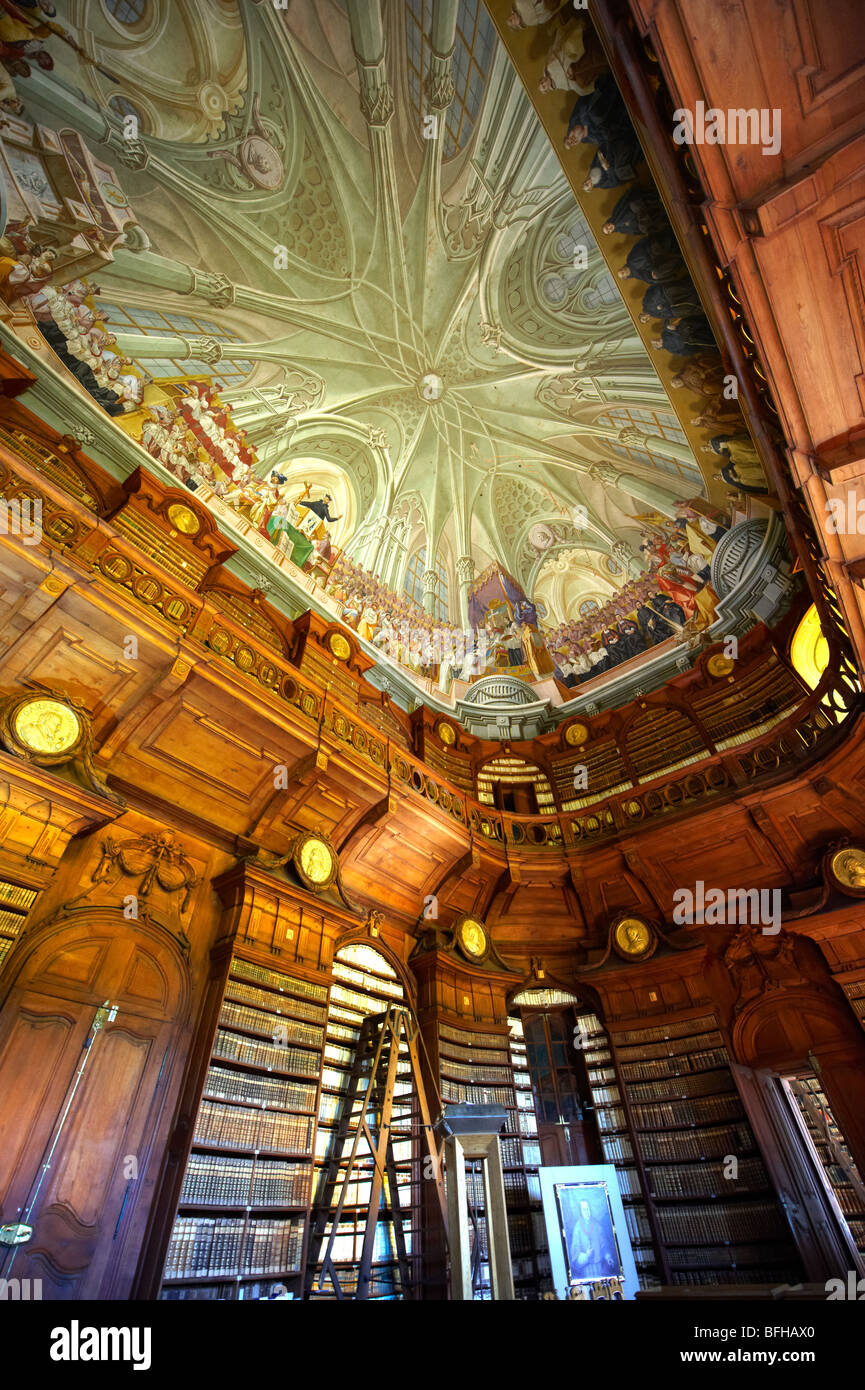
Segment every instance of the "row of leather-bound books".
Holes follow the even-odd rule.
[[[729,1071],[725,1068],[705,1072],[701,1074],[680,1076],[659,1081],[630,1083],[627,1087],[627,1094],[630,1102],[640,1102],[669,1099],[678,1099],[729,1091],[732,1085]]]
[[[499,1067],[483,1065],[476,1063],[473,1057],[470,1063],[457,1062],[449,1058],[441,1057],[441,1073],[452,1078],[472,1082],[510,1083],[512,1078],[511,1067]]]
[[[745,1284],[769,1284],[782,1285],[789,1281],[787,1271],[777,1266],[764,1268],[749,1265],[744,1269],[737,1269],[725,1266],[719,1268],[696,1271],[671,1271],[671,1283],[677,1286]],[[792,1271],[789,1271],[790,1280],[795,1277]]]
[[[632,1205],[625,1205],[624,1210],[629,1234],[632,1241],[650,1241],[652,1237],[651,1228],[644,1207]]]
[[[667,1257],[672,1268],[693,1269],[718,1267],[723,1269],[774,1262],[778,1260],[780,1253],[785,1259],[784,1248],[773,1242],[762,1243],[751,1240],[746,1243],[700,1244],[678,1247],[674,1245],[667,1248]]]
[[[605,1161],[612,1162],[629,1162],[634,1160],[633,1146],[628,1138],[620,1135],[609,1136],[604,1135],[601,1140],[602,1148]]]
[[[723,1047],[717,1047],[655,1059],[621,1063],[622,1077],[626,1082],[660,1080],[664,1078],[682,1077],[729,1065],[729,1055]]]
[[[320,1069],[320,1057],[318,1053],[287,1045],[280,1040],[273,1043],[263,1043],[219,1027],[213,1046],[213,1057],[247,1063],[277,1071],[317,1077]]]
[[[231,962],[230,973],[231,977],[253,980],[265,985],[275,992],[287,992],[320,1001],[326,1001],[328,994],[327,985],[310,981],[299,977],[287,976],[268,967],[262,966],[236,956]]]
[[[464,1029],[460,1029],[448,1024],[440,1023],[438,1030],[439,1038],[444,1041],[457,1043],[465,1047],[473,1048],[483,1047],[495,1050],[506,1050],[508,1043],[508,1038],[506,1034],[496,1034],[473,1032]]]
[[[276,1159],[217,1156],[193,1152],[189,1157],[180,1198],[180,1205],[240,1205],[303,1206],[309,1198],[311,1182],[311,1164]]]
[[[757,1157],[733,1161],[723,1160],[692,1164],[681,1163],[667,1167],[652,1166],[648,1170],[652,1195],[659,1199],[690,1196],[725,1197],[737,1195],[743,1192],[765,1190],[768,1186],[768,1177],[761,1161]]]
[[[226,987],[225,1000],[248,1004],[266,1011],[310,1021],[317,1024],[323,1024],[327,1019],[327,1006],[296,998],[289,994],[267,990],[245,982],[229,979]]]
[[[735,1124],[703,1128],[693,1131],[683,1130],[666,1134],[662,1132],[641,1134],[639,1141],[641,1156],[647,1161],[682,1161],[740,1154],[753,1150],[755,1141],[747,1124]]]
[[[715,1034],[720,1042],[720,1036],[717,1032],[717,1021],[713,1015],[684,1020],[679,1022],[671,1021],[664,1024],[642,1029],[615,1031],[614,1040],[621,1059],[623,1049],[629,1046],[639,1047],[641,1055],[651,1055],[649,1050],[652,1044],[660,1044],[682,1039],[691,1040],[702,1034],[709,1033]],[[705,1041],[715,1041],[714,1037]]]
[[[246,1106],[233,1106],[205,1100],[201,1104],[196,1123],[194,1143],[215,1147],[305,1153],[311,1150],[314,1121],[312,1116],[287,1114],[283,1112],[256,1109]]]
[[[5,902],[17,906],[28,909],[33,905],[37,896],[38,890],[23,887],[5,880],[0,880],[0,902]]]
[[[228,1100],[293,1111],[314,1110],[317,1088],[316,1084],[306,1084],[277,1077],[260,1076],[236,1071],[211,1064],[205,1083],[204,1092],[207,1097]]]
[[[489,1063],[500,1066],[507,1065],[509,1061],[508,1050],[501,1048],[494,1049],[478,1046],[463,1046],[447,1041],[440,1043],[439,1052],[441,1067],[448,1068],[451,1060],[462,1061],[470,1061],[474,1063]]]
[[[617,1047],[617,1058],[622,1067],[649,1060],[667,1060],[672,1059],[674,1063],[686,1065],[687,1055],[723,1047],[723,1039],[718,1029],[708,1032],[691,1036],[681,1036],[656,1043]]]
[[[784,1235],[783,1221],[777,1204],[772,1200],[726,1204],[708,1203],[670,1207],[661,1205],[657,1210],[657,1218],[664,1242],[728,1242],[771,1239]]]
[[[0,911],[0,933],[10,936],[17,936],[26,918],[26,914],[5,909]]]
[[[637,1103],[631,1108],[637,1129],[662,1129],[673,1126],[710,1124],[714,1122],[737,1118],[742,1114],[741,1102],[737,1092],[733,1091],[727,1094],[696,1099],[644,1104]]]
[[[176,1219],[166,1259],[164,1278],[196,1278],[204,1276],[221,1277],[248,1274],[288,1273],[300,1268],[304,1231],[304,1218],[284,1219],[185,1216],[180,1214]]]
[[[279,1011],[266,1011],[227,999],[223,1003],[220,1016],[220,1023],[233,1027],[239,1027],[283,1043],[300,1043],[320,1049],[324,1039],[324,1030],[323,1026],[297,1020]]]
[[[514,1090],[510,1087],[478,1084],[472,1085],[463,1082],[451,1081],[444,1076],[441,1081],[441,1099],[454,1102],[461,1101],[489,1104],[493,1103],[512,1108],[515,1104]]]

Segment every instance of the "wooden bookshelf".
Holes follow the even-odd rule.
[[[550,1261],[541,1198],[539,1171],[541,1155],[538,1139],[538,1127],[522,1020],[512,1016],[509,1020],[510,1033],[509,1042],[519,1129],[522,1140],[523,1166],[525,1177],[525,1204],[531,1223],[533,1249],[531,1259],[524,1262],[523,1271],[518,1278],[516,1260],[514,1264],[515,1285],[518,1296],[529,1298],[552,1287]]]
[[[582,1012],[577,1019],[583,1047],[583,1054],[604,1161],[615,1164],[631,1244],[641,1289],[660,1287],[666,1273],[660,1249],[659,1235],[652,1207],[646,1200],[647,1176],[642,1156],[634,1143],[626,1098],[608,1034],[594,1013]]]
[[[784,1216],[773,1192],[730,1069],[729,1060],[714,1014],[669,1020],[650,1027],[611,1029],[608,1048],[592,1055],[590,1077],[598,1092],[596,1104],[605,1152],[625,1177],[623,1192],[627,1218],[639,1252],[654,1250],[654,1267],[642,1253],[637,1259],[642,1285],[650,1289],[658,1279],[673,1285],[782,1282],[799,1278],[797,1260]]]
[[[865,1182],[850,1153],[847,1143],[836,1122],[821,1082],[814,1073],[790,1078],[785,1085],[798,1114],[800,1124],[806,1133],[827,1186],[860,1256],[865,1256]]]
[[[38,895],[38,890],[22,886],[9,880],[0,879],[0,970],[19,935],[26,919]]]
[[[329,991],[326,984],[276,971],[238,954],[231,961],[163,1275],[161,1298],[236,1299],[263,1297],[274,1283],[283,1283],[301,1294],[312,1188],[314,1151]]]
[[[508,1115],[500,1143],[515,1291],[520,1298],[537,1294],[546,1256],[537,1172],[540,1159],[534,1110],[525,1109],[525,1095],[532,1097],[520,1024],[494,1032],[474,1030],[440,1019],[436,1030],[440,1093],[443,1103],[461,1101],[501,1105]],[[480,1170],[467,1173],[468,1193],[477,1215],[481,1254],[479,1298],[490,1298],[490,1287],[483,1185]]]

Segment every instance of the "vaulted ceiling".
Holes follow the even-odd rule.
[[[543,554],[529,533],[542,522],[552,528],[565,586],[547,575],[540,588],[559,611],[613,587],[601,560],[617,547],[613,575],[639,569],[637,512],[646,511],[647,484],[676,499],[706,494],[707,485],[537,116],[479,0],[292,0],[287,6],[214,0],[62,0],[57,14],[94,62],[55,48],[55,70],[22,83],[29,105],[48,126],[75,125],[98,153],[96,107],[108,121],[111,152],[142,233],[100,276],[101,294],[136,320],[143,309],[190,313],[156,258],[192,266],[214,278],[207,317],[235,340],[222,346],[227,395],[267,465],[326,458],[347,474],[351,515],[339,540],[360,560],[370,559],[369,539],[379,518],[403,516],[410,545],[423,544],[449,567],[469,555],[478,570],[495,558],[527,586],[539,579]],[[662,443],[651,454],[620,441],[620,430],[635,421]],[[304,381],[307,409],[280,412],[277,391]],[[596,467],[606,462],[643,481],[639,499]],[[144,160],[128,137],[130,116],[147,150]],[[239,289],[220,303],[220,276]],[[587,269],[575,268],[575,250],[587,248]],[[572,525],[579,504],[586,525]]]

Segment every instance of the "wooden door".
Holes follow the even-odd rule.
[[[136,922],[118,921],[114,913],[97,912],[62,929],[37,933],[0,1012],[0,1210],[4,1223],[25,1220],[34,1228],[29,1243],[1,1252],[0,1277],[42,1280],[42,1298],[75,1299],[125,1296],[133,1275],[160,1154],[152,1154],[172,1063],[179,1013],[185,1006],[185,967],[169,934]],[[106,999],[118,1007],[116,1017],[95,1034],[92,1027],[97,1011]]]

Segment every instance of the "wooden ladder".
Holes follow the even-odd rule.
[[[390,1004],[384,1013],[364,1018],[325,1176],[316,1204],[309,1245],[309,1294],[322,1293],[325,1279],[329,1278],[338,1301],[346,1298],[333,1258],[333,1248],[339,1233],[339,1223],[353,1173],[364,1179],[367,1171],[359,1168],[364,1140],[374,1161],[355,1299],[369,1298],[376,1230],[382,1196],[386,1182],[402,1287],[407,1292],[412,1286],[393,1147],[392,1120],[401,1041],[406,1045],[427,1158],[430,1162],[445,1231],[447,1227],[447,1209],[443,1176],[420,1067],[417,1023],[410,1008],[401,1004]],[[332,1226],[316,1280],[316,1269],[328,1221]],[[341,1174],[343,1180],[335,1209],[333,1198]],[[348,1140],[352,1145],[347,1159],[343,1157]]]

